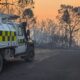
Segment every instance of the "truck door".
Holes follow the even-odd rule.
[[[25,38],[22,30],[21,27],[17,27],[17,39],[18,47],[16,49],[16,54],[24,53],[25,52],[27,47],[25,43]]]

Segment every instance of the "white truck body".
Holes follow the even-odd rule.
[[[0,20],[0,73],[2,71],[3,65],[3,61],[6,60],[4,61],[9,61],[15,59],[15,58],[17,55],[21,55],[21,58],[22,56],[25,60],[29,59],[27,60],[32,60],[34,55],[34,44],[33,46],[32,42],[27,41],[27,42],[26,44],[24,33],[22,28],[17,24],[13,22],[2,23]],[[24,54],[25,52],[25,56]]]
[[[0,48],[2,48],[14,46],[16,47],[16,52],[15,53],[17,54],[21,52],[21,53],[25,51],[26,47],[27,46],[23,43],[21,46],[18,42],[18,40],[23,39],[24,39],[24,35],[19,31],[19,27],[15,24],[16,25],[11,24],[13,25],[9,24],[11,23],[3,24],[4,23],[0,24],[0,31],[3,32],[8,31],[12,32],[16,32],[16,40],[14,41],[0,41]],[[6,35],[5,33],[5,37],[8,37]],[[20,34],[22,35],[19,35]],[[1,36],[2,36],[2,35],[1,34]]]

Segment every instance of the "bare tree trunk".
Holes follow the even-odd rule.
[[[70,34],[69,39],[69,48],[73,47],[72,46],[72,41],[73,37],[72,36],[72,32],[70,32],[69,36]]]

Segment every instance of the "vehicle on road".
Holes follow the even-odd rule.
[[[18,57],[23,58],[26,62],[26,60],[31,61],[33,60],[34,56],[34,43],[30,38],[30,36],[28,39],[29,34],[28,32],[28,36],[26,30],[25,29],[26,25],[25,22],[21,23],[22,24],[17,24],[13,22],[2,22],[1,17],[0,19],[0,73],[2,71],[4,63],[8,61],[12,61],[18,58]]]

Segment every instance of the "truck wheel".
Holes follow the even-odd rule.
[[[3,67],[3,58],[1,54],[0,55],[0,73],[2,71]]]
[[[34,52],[32,50],[29,54],[27,61],[32,62],[34,59]]]
[[[34,48],[32,48],[30,52],[28,54],[26,58],[23,59],[26,61],[32,62],[34,59],[35,53],[34,52]]]

